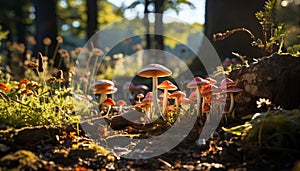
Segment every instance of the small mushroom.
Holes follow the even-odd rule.
[[[163,81],[160,85],[159,83],[158,87],[159,89],[163,89],[164,91],[163,98],[163,102],[162,111],[163,113],[166,112],[166,109],[168,97],[168,90],[177,90],[177,86],[173,84],[173,83],[168,80]]]
[[[127,103],[123,100],[119,100],[117,103],[117,104],[119,107],[119,112],[121,113],[123,110],[123,106],[127,105],[125,104]]]
[[[179,114],[179,107],[180,109],[179,99],[182,98],[186,97],[186,94],[181,91],[178,90],[176,91],[172,93],[171,92],[170,98],[174,98],[175,99],[176,113],[178,116]]]
[[[140,95],[139,93],[136,97],[138,98],[138,103],[141,103],[141,99],[144,98],[144,95],[140,93]]]
[[[196,88],[197,94],[197,111],[198,115],[200,111],[201,98],[201,94],[200,90],[202,86],[210,84],[208,83],[210,82],[200,77],[195,77],[191,82],[187,84],[187,88]]]
[[[225,89],[228,87],[235,86],[236,84],[234,81],[229,78],[224,78],[221,82],[220,88]]]
[[[153,111],[151,112],[156,113],[156,112],[160,113],[157,100],[157,93],[158,77],[163,77],[170,76],[172,73],[169,69],[164,66],[163,66],[159,64],[149,64],[149,65],[145,67],[141,70],[138,72],[138,76],[142,77],[151,78],[152,78],[152,87],[153,97],[152,95],[153,103]]]
[[[112,98],[108,98],[104,100],[102,104],[108,106],[107,114],[105,115],[108,115],[110,111],[111,107],[111,106],[115,105],[115,103],[113,99]]]
[[[152,106],[153,104],[153,94],[152,92],[148,92],[145,96],[145,97],[142,101],[141,103],[143,104],[147,104],[146,107],[147,107],[146,110],[146,114],[147,120],[151,121],[152,119],[153,121],[153,115],[151,114],[151,110],[147,110],[150,109],[154,106]],[[159,101],[159,99],[155,99],[158,101]]]
[[[232,87],[228,87],[227,89],[223,89],[222,92],[223,93],[227,93],[225,94],[229,95],[230,99],[230,106],[228,112],[229,113],[231,113],[233,109],[234,105],[234,98],[233,93],[240,92],[243,90],[234,86],[230,86]]]

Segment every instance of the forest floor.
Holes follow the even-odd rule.
[[[280,154],[269,154],[256,151],[255,147],[247,147],[243,145],[240,137],[224,132],[219,126],[205,145],[197,146],[195,142],[199,138],[199,134],[201,127],[196,123],[187,137],[177,146],[164,154],[148,159],[129,159],[118,157],[117,153],[112,153],[104,148],[95,144],[81,129],[75,125],[71,125],[62,127],[32,127],[17,129],[11,129],[1,125],[0,136],[0,170],[7,170],[11,169],[22,170],[74,170],[78,171],[91,170],[290,170],[299,168],[300,161],[283,158]],[[138,129],[138,127],[131,126],[120,130],[106,133],[104,137],[108,135],[115,138],[119,136],[130,135],[136,135]],[[162,130],[168,126],[164,124],[157,125],[158,130]],[[150,136],[154,136],[159,132],[153,132]],[[138,131],[141,135],[142,132]]]

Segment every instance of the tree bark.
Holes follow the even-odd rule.
[[[97,0],[87,0],[86,4],[87,8],[87,40],[91,38],[95,33],[97,30],[97,17],[98,19],[97,10]]]
[[[145,15],[144,19],[144,23],[146,30],[146,49],[151,49],[151,40],[150,29],[149,16],[148,18],[149,12],[148,8],[150,3],[150,1],[149,0],[145,0],[144,15]]]
[[[154,1],[155,11],[155,35],[154,40],[156,49],[161,50],[165,49],[164,48],[163,33],[164,33],[163,24],[163,18],[164,4],[164,0],[156,0]]]
[[[268,57],[264,57],[258,62],[247,67],[232,71],[229,76],[232,79],[237,83],[237,87],[238,87],[244,90],[239,93],[235,94],[235,113],[239,115],[244,115],[251,114],[262,111],[262,109],[258,108],[256,102],[260,98],[269,99],[276,107],[280,106],[284,109],[292,109],[300,107],[300,79],[299,75],[300,71],[300,59],[289,55],[281,55],[275,54]]]
[[[57,1],[55,0],[49,0],[45,1],[37,0],[33,0],[36,16],[36,22],[35,26],[36,32],[36,39],[37,43],[36,48],[36,52],[44,52],[44,47],[43,40],[46,36],[52,39],[52,43],[49,48],[49,58],[52,58],[54,52],[54,48],[56,44],[57,30],[57,24],[56,7]]]

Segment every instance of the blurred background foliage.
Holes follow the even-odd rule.
[[[125,11],[135,9],[139,5],[145,7],[143,11],[136,10],[136,17],[129,21],[140,20],[142,16],[146,23],[135,22],[141,26],[134,28],[137,30],[128,30],[125,23],[116,23],[113,28],[104,30],[106,35],[123,37],[124,30],[134,34],[157,29],[168,35],[173,35],[177,40],[165,37],[144,35],[131,38],[130,41],[126,40],[116,47],[112,44],[110,39],[104,40],[111,47],[100,47],[104,51],[112,49],[115,50],[109,53],[110,57],[121,52],[124,56],[130,55],[138,50],[136,45],[141,45],[142,49],[156,48],[165,50],[172,53],[180,58],[186,59],[192,56],[195,60],[191,63],[191,68],[197,70],[201,70],[201,63],[187,47],[201,39],[201,35],[193,30],[197,29],[204,32],[217,51],[222,61],[226,58],[236,58],[231,52],[237,52],[252,57],[257,57],[262,55],[261,51],[255,47],[251,47],[248,35],[238,34],[222,42],[212,42],[212,35],[217,32],[221,32],[238,27],[242,27],[249,28],[259,38],[262,36],[260,26],[255,16],[256,12],[263,9],[265,1],[254,0],[250,2],[246,5],[236,0],[231,0],[225,3],[223,0],[206,1],[205,11],[206,15],[204,24],[202,23],[186,24],[180,23],[180,28],[176,22],[164,23],[163,27],[159,26],[159,22],[163,18],[150,19],[148,13],[158,13],[162,14],[170,10],[179,13],[183,4],[193,10],[194,6],[189,0],[137,0],[127,6],[118,7],[106,0],[48,0],[44,1],[36,0],[11,0],[9,1],[0,1],[0,18],[1,32],[0,36],[1,44],[0,51],[2,63],[9,59],[8,45],[13,44],[7,42],[16,42],[20,45],[25,45],[25,50],[31,50],[34,57],[38,51],[43,52],[45,48],[43,41],[44,37],[49,37],[53,41],[49,48],[49,58],[53,57],[53,53],[56,43],[56,38],[58,35],[63,37],[63,43],[58,46],[69,51],[83,46],[93,33],[125,18]],[[300,6],[299,0],[277,0],[276,7],[274,10],[276,22],[286,24],[287,34],[284,39],[284,47],[286,47],[299,44]],[[23,63],[26,60],[25,53],[18,60]],[[206,49],[199,49],[200,52]]]

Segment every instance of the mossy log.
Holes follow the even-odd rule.
[[[235,102],[235,113],[241,116],[261,111],[261,109],[258,109],[256,102],[260,98],[264,98],[268,99],[277,107],[279,106],[284,109],[289,109],[300,108],[300,58],[297,58],[290,55],[285,55],[273,54],[273,55],[266,57],[261,58],[258,62],[252,64],[248,67],[243,67],[240,69],[232,71],[229,76],[232,79],[237,83],[237,87],[242,88],[244,92],[237,93],[234,98]]]

